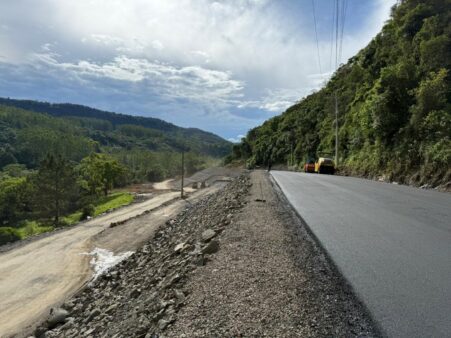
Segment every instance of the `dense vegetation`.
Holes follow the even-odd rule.
[[[107,194],[114,186],[122,184],[126,179],[127,168],[111,157],[104,154],[92,153],[78,164],[69,161],[61,155],[48,154],[40,164],[37,170],[27,170],[25,166],[20,164],[11,164],[4,167],[0,174],[0,243],[21,239],[30,235],[52,230],[56,226],[71,224],[90,216],[94,216],[109,209],[128,204],[133,200],[133,196],[126,193]]]
[[[215,135],[195,129],[184,129],[157,119],[137,117],[104,112],[77,105],[54,105],[31,101],[0,99],[4,105],[0,105],[0,243],[22,238],[28,235],[50,230],[54,227],[72,223],[89,216],[94,216],[106,207],[110,208],[130,203],[132,198],[129,194],[108,195],[113,188],[146,181],[157,181],[181,174],[181,150],[185,151],[185,169],[188,174],[201,169],[230,151],[230,143]]]
[[[38,123],[40,128],[55,129],[54,132],[64,132],[69,131],[76,136],[81,135],[97,143],[101,146],[127,148],[140,147],[154,151],[179,151],[183,149],[188,149],[194,153],[216,157],[224,157],[230,150],[230,143],[218,136],[195,128],[182,128],[161,120],[154,118],[126,115],[108,112],[84,106],[71,104],[55,104],[26,100],[17,100],[6,98],[0,98],[0,106],[18,107],[22,110],[10,111],[10,115],[18,114],[22,111],[21,118],[6,117],[4,112],[0,117],[0,123],[4,124],[2,132],[6,128],[22,127],[33,127],[32,123]],[[43,115],[25,115],[24,110],[45,114]],[[52,120],[52,116],[61,118]],[[4,111],[5,107],[0,110]]]
[[[117,159],[128,168],[128,182],[157,181],[175,175],[180,171],[180,153],[182,149],[187,151],[187,171],[193,171],[205,164],[210,159],[222,157],[230,151],[230,143],[215,135],[195,129],[184,129],[156,119],[137,117],[97,111],[90,108],[73,105],[53,105],[37,102],[0,99],[5,105],[0,105],[0,170],[7,165],[16,163],[23,164],[29,169],[36,169],[47,154],[58,154],[71,161],[78,163],[84,158],[92,153],[105,153]],[[44,113],[29,111],[14,107],[19,105],[38,110],[54,106],[54,113],[57,117]],[[74,107],[83,107],[78,115]],[[92,111],[93,117],[83,117]],[[71,108],[64,113],[65,106]]]
[[[230,160],[236,159],[247,160],[248,166],[265,165],[269,162],[288,164],[301,164],[308,158],[314,158],[324,154],[333,155],[335,150],[334,96],[337,92],[339,105],[339,165],[341,170],[352,174],[369,176],[384,175],[393,180],[420,184],[427,183],[438,184],[451,181],[451,93],[450,89],[451,75],[450,71],[451,57],[451,4],[449,0],[403,0],[393,8],[391,18],[369,45],[339,68],[325,87],[289,108],[281,115],[268,120],[261,126],[251,130],[239,145],[234,146]]]

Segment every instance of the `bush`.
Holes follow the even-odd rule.
[[[84,206],[82,210],[82,214],[80,219],[83,220],[87,219],[89,217],[93,217],[95,213],[95,208],[93,204],[89,204],[85,206]]]
[[[0,227],[0,245],[2,245],[8,243],[17,241],[21,239],[21,238],[16,229],[9,227]]]
[[[48,225],[43,225],[35,221],[29,221],[25,220],[27,221],[22,222],[19,227],[16,230],[15,228],[16,234],[20,236],[20,239],[24,239],[28,237],[40,234],[46,232],[52,231],[55,227]]]
[[[151,182],[158,182],[164,180],[167,174],[164,169],[160,166],[155,166],[157,167],[148,170],[146,174],[146,179]]]

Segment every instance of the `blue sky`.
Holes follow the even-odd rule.
[[[330,75],[334,66],[330,61],[330,42],[333,0],[315,0],[321,66],[319,70],[311,0],[231,0],[225,1],[187,0],[0,0],[0,97],[36,99],[43,101],[77,103],[111,111],[160,118],[184,127],[195,127],[210,131],[230,140],[237,140],[251,128],[258,125],[268,118],[281,113],[292,104],[320,87]],[[343,42],[342,63],[365,46],[378,32],[389,17],[390,9],[396,0],[348,0]]]

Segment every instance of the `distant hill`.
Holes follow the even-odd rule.
[[[242,143],[234,146],[230,159],[245,159],[250,166],[281,163],[301,166],[305,160],[324,154],[335,154],[334,97],[337,93],[339,112],[339,139],[338,146],[341,172],[372,177],[384,176],[390,180],[415,184],[445,184],[451,181],[451,8],[450,0],[402,0],[393,8],[391,17],[380,32],[368,45],[337,70],[330,80],[322,89],[289,108],[282,114],[267,121],[260,126],[249,131]]]
[[[0,105],[19,108],[31,112],[40,113],[58,118],[65,121],[71,120],[80,128],[79,132],[104,146],[132,147],[137,146],[146,148],[155,151],[179,151],[183,148],[199,154],[215,157],[223,157],[231,150],[231,143],[214,134],[194,128],[183,128],[156,118],[134,116],[104,111],[85,106],[73,104],[56,104],[27,100],[18,100],[6,98],[0,98]]]

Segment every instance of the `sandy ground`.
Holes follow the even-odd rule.
[[[179,200],[179,192],[167,192],[141,203],[136,203],[105,215],[80,224],[66,231],[56,232],[52,235],[41,238],[0,254],[0,337],[13,336],[18,333],[21,337],[24,332],[28,332],[42,317],[48,315],[49,309],[73,294],[91,278],[92,273],[89,263],[91,257],[82,254],[90,252],[94,248],[98,247],[110,250],[117,254],[124,251],[135,250],[142,242],[147,240],[160,225],[183,209],[189,203],[219,189],[216,185],[210,188],[197,191],[186,200]],[[110,228],[111,222],[122,222],[129,220],[123,224]]]
[[[189,191],[189,188],[192,187],[193,183],[200,183],[205,182],[208,186],[214,182],[222,180],[230,182],[231,178],[239,176],[241,173],[243,171],[237,168],[215,167],[211,167],[198,172],[193,175],[189,177],[184,179],[184,186],[185,191]],[[172,180],[166,184],[174,189],[180,189],[181,184],[181,180]]]
[[[172,189],[172,185],[171,183],[175,180],[171,179],[166,180],[161,182],[158,182],[153,184],[153,188],[157,190],[170,190]]]

